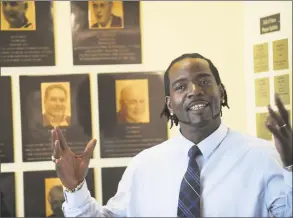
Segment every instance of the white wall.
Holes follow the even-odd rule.
[[[289,74],[291,95],[292,95],[292,23],[292,1],[275,1],[271,2],[261,1],[246,1],[244,4],[244,41],[245,39],[244,48],[244,67],[246,86],[246,95],[247,125],[246,123],[247,129],[250,134],[256,135],[256,121],[255,114],[258,112],[267,112],[267,107],[256,107],[255,104],[254,82],[256,78],[270,78],[270,88],[271,104],[274,105],[274,85],[273,87],[274,80],[274,76],[278,75]],[[288,38],[288,49],[289,69],[276,71],[273,70],[273,60],[272,41]],[[253,45],[264,43],[268,41],[269,51],[269,71],[255,74],[253,64]],[[280,31],[260,35],[260,18],[275,14],[280,13],[281,28]],[[291,109],[292,114],[292,101],[290,105],[286,105],[286,109]]]
[[[245,83],[244,56],[244,11],[243,2],[218,2],[176,1],[172,2],[148,1],[141,2],[143,64],[137,65],[93,66],[72,66],[72,57],[70,11],[70,3],[58,1],[56,5],[56,33],[57,67],[40,67],[6,68],[1,69],[3,75],[12,75],[13,81],[13,91],[15,147],[15,163],[2,165],[2,172],[17,172],[16,182],[17,200],[17,216],[24,216],[23,181],[23,171],[54,169],[52,162],[30,163],[22,163],[21,130],[20,122],[19,75],[38,75],[61,74],[90,73],[92,81],[91,94],[92,92],[93,127],[95,131],[94,137],[99,137],[98,128],[98,110],[96,78],[98,72],[153,71],[164,71],[172,60],[183,53],[192,52],[197,52],[211,59],[219,70],[221,78],[227,89],[230,110],[224,109],[224,120],[226,124],[240,131],[246,131]],[[100,171],[101,167],[112,166],[126,166],[131,158],[111,159],[99,159],[99,149],[95,149],[95,159],[91,162],[90,167],[96,167],[96,192],[98,201],[102,198]],[[176,128],[169,133],[171,137],[176,134]]]

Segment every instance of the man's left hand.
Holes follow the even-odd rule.
[[[278,109],[279,113],[279,114],[272,110],[271,106],[268,106],[269,115],[266,124],[266,126],[274,136],[275,145],[279,153],[284,166],[285,167],[291,166],[292,164],[292,137],[293,133],[291,127],[289,119],[289,114],[287,110],[285,108],[279,96],[276,93],[275,98],[275,103]]]

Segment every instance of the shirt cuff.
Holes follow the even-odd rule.
[[[68,192],[64,189],[64,192],[65,202],[69,208],[78,208],[84,205],[87,200],[91,198],[90,191],[89,193],[88,187],[86,181],[85,181],[82,187],[77,191],[72,193]]]
[[[283,169],[284,180],[286,185],[292,189],[292,172],[287,171],[289,170]]]

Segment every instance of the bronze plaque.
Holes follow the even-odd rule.
[[[98,74],[98,91],[100,131],[101,158],[128,157],[132,157],[141,151],[145,149],[161,143],[167,139],[167,124],[165,119],[159,117],[164,105],[164,87],[162,74],[148,72],[146,73],[138,72],[136,73],[110,73]]]
[[[54,5],[52,1],[1,1],[1,18],[0,39],[1,43],[0,50],[0,66],[5,67],[36,66],[55,66],[55,49],[54,28],[54,24],[53,20],[54,16]]]
[[[126,169],[126,167],[109,167],[105,168],[102,168],[101,174],[102,180],[102,187],[103,201],[101,202],[103,205],[107,204],[108,200],[114,196],[116,194],[118,186],[119,183],[122,178],[122,176]]]
[[[74,153],[81,154],[84,150],[88,142],[91,138],[91,114],[90,99],[89,76],[85,74],[76,75],[28,76],[20,76],[20,83],[21,110],[22,126],[23,162],[38,161],[47,161],[51,159],[52,152],[51,143],[51,131],[54,126],[59,126],[65,137],[68,144]],[[77,97],[82,89],[82,99],[78,98],[83,102],[77,102]],[[82,105],[82,110],[78,107]]]
[[[57,176],[55,171],[35,171],[33,172],[24,172],[24,197],[25,217],[63,217],[64,215],[62,211],[62,203],[65,201],[62,184],[60,180]],[[95,197],[95,190],[94,169],[90,168],[86,177],[86,180],[91,196]]]
[[[7,173],[8,172],[2,173],[1,172],[1,165],[0,168],[0,213],[0,217],[17,217],[16,208],[16,197],[17,195],[15,191],[16,190],[15,183],[15,174],[11,172]]]
[[[71,1],[72,27],[73,55],[73,61],[74,65],[99,65],[122,64],[138,64],[142,63],[140,19],[140,1],[103,1],[99,0],[97,1]]]
[[[274,78],[274,87],[275,93],[278,93],[283,103],[286,105],[290,104],[290,100],[291,98],[290,94],[289,79],[289,74],[284,75],[276,76]]]
[[[270,83],[269,78],[262,78],[260,79],[255,79],[255,103],[257,107],[261,107],[268,106],[270,103]]]
[[[265,72],[269,71],[269,62],[268,47],[268,43],[262,43],[264,44],[260,44],[254,45],[253,49],[254,63],[254,72],[256,73]]]
[[[267,120],[267,118],[269,114],[270,113],[267,112],[263,113],[257,113],[256,116],[256,125],[257,137],[267,140],[272,140],[272,134],[267,128],[265,124]]]
[[[288,39],[283,39],[279,40],[273,41],[273,70],[282,70],[287,69],[289,68],[288,55]]]
[[[7,76],[0,76],[0,85],[1,89],[0,94],[1,109],[0,118],[0,163],[10,163],[14,162],[14,151],[13,128],[12,95],[11,81],[11,77]]]

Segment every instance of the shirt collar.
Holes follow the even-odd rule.
[[[198,144],[197,145],[202,153],[204,158],[207,159],[220,144],[227,134],[228,130],[228,128],[226,125],[222,124],[221,123],[217,130],[216,129],[213,133],[203,140]],[[182,134],[179,127],[179,135],[181,147],[183,143],[184,144],[186,149],[186,155],[188,155],[188,152],[191,147],[194,146],[194,143],[185,138]]]

